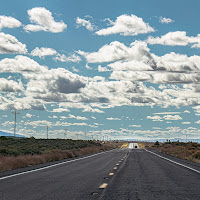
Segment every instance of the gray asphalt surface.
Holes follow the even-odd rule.
[[[108,152],[88,158],[75,161],[57,166],[39,171],[34,172],[8,178],[0,181],[0,200],[79,200],[83,200],[96,199],[96,196],[91,194],[96,191],[101,192],[99,188],[100,184],[104,182],[104,178],[108,176],[109,172],[112,170],[115,165],[129,150],[122,150],[118,149],[113,151]]]
[[[88,158],[71,162],[43,170],[8,178],[0,181],[0,199],[3,200],[85,200],[95,199],[112,200],[158,200],[195,200],[200,199],[200,174],[165,160],[145,151],[144,149],[131,149],[123,150],[119,149]],[[103,183],[108,183],[107,187],[104,189],[99,189],[99,186]],[[195,169],[200,171],[200,165],[196,164]],[[193,167],[188,161],[186,166]],[[114,173],[114,176],[109,176],[110,171]],[[113,169],[118,162],[117,169]],[[123,158],[126,154],[127,156]]]
[[[147,152],[143,149],[133,149],[130,153],[123,168],[117,173],[115,178],[111,182],[108,186],[104,193],[101,197],[101,199],[106,200],[147,200],[200,200],[200,174],[197,173],[178,165],[172,163]],[[200,170],[200,165],[196,165],[196,169]],[[192,164],[190,165],[187,161],[187,166],[192,166]],[[183,161],[184,165],[186,163]]]

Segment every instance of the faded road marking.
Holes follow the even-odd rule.
[[[107,187],[108,183],[104,183],[100,185],[99,188],[101,189],[105,189]]]

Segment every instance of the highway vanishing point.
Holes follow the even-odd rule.
[[[21,169],[4,172],[0,174],[0,199],[3,200],[88,200],[92,199],[113,200],[189,200],[200,200],[200,164],[191,163],[188,161],[182,160],[154,152],[144,149],[140,149],[137,143],[130,143],[126,149],[117,149],[92,155],[74,159],[69,159],[59,162]]]

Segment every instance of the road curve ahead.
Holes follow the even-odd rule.
[[[170,161],[158,156],[143,149],[132,149],[130,152],[125,164],[124,167],[119,170],[115,177],[107,187],[100,199],[105,200],[200,200],[200,165],[196,164],[191,164],[186,161],[182,161],[178,159],[174,159],[170,157]]]
[[[112,171],[118,161],[122,160],[123,158],[125,163],[125,158],[128,151],[127,149],[118,149],[106,152],[82,159],[78,159],[74,161],[44,169],[11,177],[6,177],[0,178],[0,200],[83,200],[96,199],[95,193],[96,194],[100,195],[103,191],[99,188],[101,184],[107,181],[107,178]]]

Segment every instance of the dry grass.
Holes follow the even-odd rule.
[[[147,148],[151,148],[152,149],[160,152],[166,154],[179,158],[187,160],[198,163],[200,163],[200,144],[191,142],[186,143],[180,142],[168,142],[164,143],[160,143],[159,145],[151,144],[146,145]]]
[[[74,150],[54,150],[48,153],[46,153],[39,155],[24,155],[13,157],[15,156],[4,156],[0,155],[0,172],[4,171],[9,170],[26,167],[28,166],[40,164],[49,162],[56,161],[68,158],[72,158],[89,154],[91,154],[99,152],[108,150],[113,148],[115,146],[107,144],[106,145],[98,146],[92,146]]]

